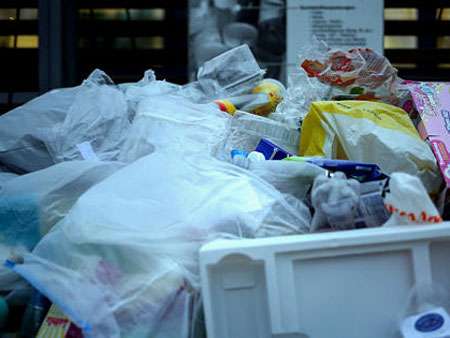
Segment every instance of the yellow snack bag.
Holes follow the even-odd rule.
[[[384,173],[404,172],[414,175],[419,176],[429,192],[437,192],[441,183],[440,177],[435,158],[427,143],[422,140],[406,112],[400,108],[384,103],[364,101],[322,101],[312,103],[310,110],[303,122],[299,152],[301,156],[318,156],[336,159],[343,159],[378,164]]]

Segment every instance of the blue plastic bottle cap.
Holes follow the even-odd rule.
[[[6,325],[8,317],[9,311],[9,309],[8,304],[4,298],[0,297],[0,328],[2,328]]]
[[[235,149],[231,151],[231,157],[232,159],[236,157],[237,156],[239,156],[245,158],[250,154],[248,152],[244,150]]]
[[[415,329],[420,332],[426,333],[435,331],[440,329],[444,324],[445,320],[443,316],[437,313],[430,313],[421,317],[416,321],[415,325]]]

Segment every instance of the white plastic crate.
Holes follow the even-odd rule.
[[[410,290],[416,284],[435,282],[450,289],[450,222],[439,225],[429,225],[410,227],[380,228],[251,240],[216,241],[206,245],[200,251],[202,285],[208,338],[399,338],[398,321],[405,307]]]

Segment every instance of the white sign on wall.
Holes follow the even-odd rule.
[[[384,47],[384,0],[287,0],[287,59],[288,69],[294,67],[298,64],[298,55],[303,46],[310,44],[314,36],[324,41],[331,47],[346,50],[356,47],[363,47],[370,48],[382,54]]]

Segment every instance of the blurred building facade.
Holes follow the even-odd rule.
[[[188,80],[188,0],[1,0],[0,8],[0,112],[5,111],[51,88],[76,85],[95,68],[103,69],[118,83],[139,80],[146,69],[153,68],[159,77],[181,84]],[[433,80],[450,80],[450,1],[436,0],[385,0],[385,54],[398,68],[402,77],[410,79]],[[259,1],[253,1],[252,5],[257,11]]]

